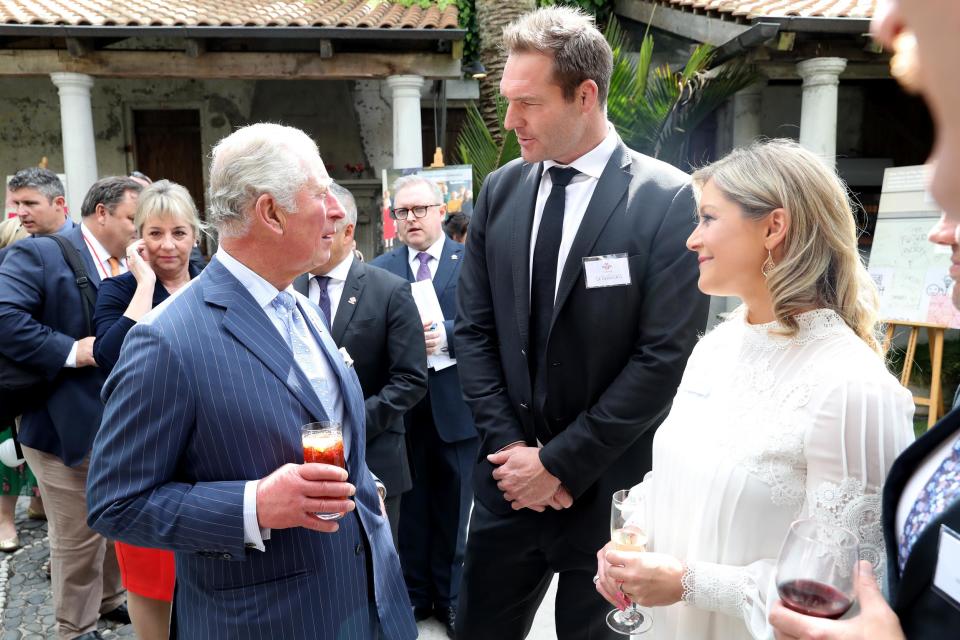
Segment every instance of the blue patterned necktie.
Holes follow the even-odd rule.
[[[336,399],[336,381],[328,379],[322,375],[316,359],[325,357],[321,349],[319,353],[311,346],[315,344],[305,320],[296,304],[294,297],[286,291],[281,291],[271,303],[282,320],[287,330],[287,341],[292,351],[295,361],[306,376],[317,395],[329,421],[342,422],[342,417],[337,410],[339,404]]]
[[[432,278],[429,266],[429,262],[432,256],[425,252],[419,252],[416,257],[420,263],[416,275],[416,281],[431,280]]]
[[[326,322],[328,330],[332,326],[331,309],[331,301],[329,296],[328,287],[330,280],[330,276],[314,276],[319,286],[319,298],[318,305],[323,313],[323,317]]]
[[[913,546],[925,527],[960,496],[960,438],[958,438],[952,447],[947,457],[930,477],[915,501],[905,521],[903,533],[899,541],[898,550],[899,567],[902,572]]]

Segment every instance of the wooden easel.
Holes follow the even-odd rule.
[[[901,385],[907,388],[909,383],[915,361],[916,350],[920,329],[927,329],[931,363],[930,397],[912,396],[916,405],[929,407],[928,422],[928,429],[934,425],[940,416],[944,414],[941,381],[942,364],[945,326],[917,322],[887,321],[884,343],[885,350],[889,346],[897,326],[908,327],[910,331],[900,379]]]

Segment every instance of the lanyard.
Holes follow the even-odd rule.
[[[101,261],[97,252],[85,234],[81,234],[91,253],[96,261],[101,278],[104,279],[111,277],[111,273],[107,270],[102,261]]]

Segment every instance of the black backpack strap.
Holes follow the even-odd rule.
[[[86,336],[94,335],[91,320],[92,311],[96,308],[96,292],[89,277],[81,256],[77,249],[63,237],[58,235],[47,235],[59,245],[64,258],[74,274],[76,283],[85,302],[83,308],[87,331]]]

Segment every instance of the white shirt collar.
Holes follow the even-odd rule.
[[[332,280],[343,282],[347,279],[354,257],[353,251],[349,251],[344,259],[324,275],[328,277]]]
[[[429,247],[425,251],[438,262],[440,261],[445,240],[445,234],[441,233],[440,237]],[[408,260],[411,264],[417,262],[417,256],[420,252],[420,251],[408,246]]]
[[[231,255],[220,245],[215,255],[223,265],[248,291],[262,308],[268,307],[279,293],[278,289]],[[285,289],[296,298],[292,284]]]
[[[543,172],[554,166],[567,166],[575,168],[583,174],[592,178],[599,179],[611,156],[619,143],[619,138],[613,126],[607,122],[607,133],[604,139],[594,148],[581,156],[568,165],[562,165],[552,160],[544,160],[543,165]]]
[[[92,232],[87,227],[85,223],[81,223],[81,232],[87,243],[88,247],[92,249],[98,262],[106,267],[108,266],[108,260],[112,257]],[[120,263],[123,263],[122,258]]]

